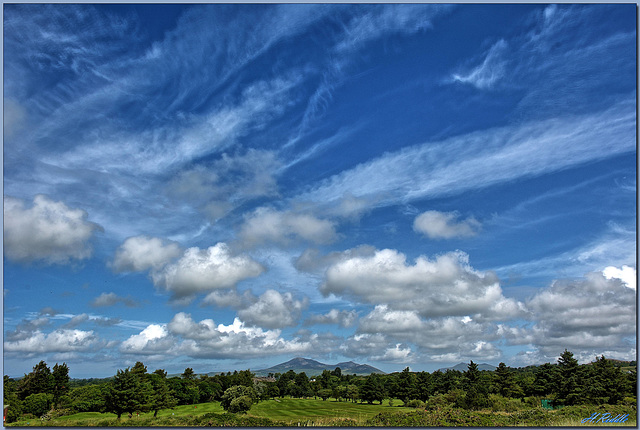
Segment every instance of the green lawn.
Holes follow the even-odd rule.
[[[336,419],[347,418],[363,423],[367,419],[383,411],[410,411],[414,409],[401,407],[389,407],[386,402],[382,405],[376,404],[372,405],[348,402],[339,402],[334,399],[327,400],[284,398],[282,399],[263,401],[253,406],[247,415],[291,423],[306,422],[310,421],[320,424]],[[115,421],[117,415],[109,413],[85,412],[52,419],[46,424],[65,426],[95,426],[106,420]],[[194,416],[209,413],[225,413],[218,402],[179,406],[173,409],[159,410],[157,418]],[[148,422],[153,416],[153,411],[128,418],[127,414],[123,414],[121,421],[134,423],[139,420]],[[13,426],[38,426],[42,424],[39,419],[31,419],[9,424]]]

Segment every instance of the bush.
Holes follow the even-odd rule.
[[[489,406],[492,411],[498,411],[513,412],[524,409],[526,406],[522,401],[518,399],[506,398],[497,394],[491,394],[488,396]]]
[[[406,407],[415,408],[425,409],[425,403],[420,400],[416,399],[408,401],[405,405]]]
[[[24,412],[32,414],[38,417],[43,415],[49,411],[53,400],[53,395],[49,394],[41,393],[28,395],[23,404],[23,408]]]
[[[255,392],[252,387],[240,386],[236,385],[229,388],[224,392],[221,403],[222,408],[227,411],[235,413],[238,412],[247,412],[251,407],[253,403],[253,399],[255,398]]]
[[[232,413],[246,413],[251,408],[252,404],[252,399],[248,396],[244,396],[238,397],[232,400],[229,405],[228,411]]]

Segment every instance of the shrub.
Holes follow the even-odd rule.
[[[416,399],[408,401],[405,405],[407,407],[424,409],[425,407],[425,403],[420,400]]]
[[[28,395],[23,404],[23,410],[28,413],[32,414],[38,417],[43,415],[48,412],[50,408],[53,401],[53,395],[49,394],[41,393]]]

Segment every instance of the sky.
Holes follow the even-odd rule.
[[[132,5],[4,4],[3,185],[3,374],[21,376],[43,359],[51,366],[66,361],[72,377],[108,377],[140,360],[149,368],[179,373],[189,366],[197,373],[264,368],[300,356],[331,364],[350,360],[388,371],[430,371],[468,361],[518,367],[555,361],[566,348],[583,364],[600,357],[636,359],[636,5],[255,4],[239,5]]]

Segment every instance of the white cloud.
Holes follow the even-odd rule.
[[[579,116],[575,115],[484,130],[450,138],[443,141],[420,144],[389,153],[333,176],[298,196],[299,200],[318,202],[334,202],[349,194],[376,201],[376,206],[387,206],[424,198],[457,195],[463,192],[526,177],[533,177],[625,153],[632,153],[635,149],[635,99],[629,99],[617,104],[606,110]]]
[[[199,322],[194,321],[190,314],[178,313],[168,325],[156,324],[151,324],[137,335],[133,335],[122,344],[120,350],[125,353],[132,354],[158,355],[162,353],[165,357],[185,355],[196,358],[218,358],[257,357],[286,354],[302,354],[325,349],[325,340],[315,334],[310,336],[306,339],[296,338],[285,340],[280,335],[280,330],[265,330],[261,328],[248,326],[237,317],[230,325],[220,324],[216,326],[210,318]]]
[[[174,347],[173,341],[167,336],[168,334],[166,327],[160,324],[151,324],[137,335],[133,335],[121,343],[120,351],[124,353],[137,354],[156,354],[171,351]]]
[[[4,351],[8,353],[19,353],[29,355],[56,352],[83,352],[93,350],[104,345],[98,339],[93,331],[85,331],[74,329],[59,329],[47,334],[38,330],[32,333],[29,337],[13,341],[4,341]]]
[[[144,236],[128,237],[117,250],[112,265],[113,270],[117,272],[132,272],[145,271],[151,269],[158,269],[180,255],[182,251],[177,243],[163,241],[162,239]]]
[[[461,221],[457,221],[458,215],[455,211],[446,213],[435,211],[426,211],[415,218],[413,225],[414,231],[421,233],[432,239],[446,239],[475,236],[482,225],[472,217]]]
[[[67,264],[75,260],[81,260],[89,258],[92,254],[92,249],[89,242],[95,232],[103,229],[97,224],[87,221],[87,214],[84,210],[70,208],[61,202],[56,202],[44,195],[36,195],[31,208],[26,208],[22,200],[7,196],[4,197],[4,250],[6,258],[23,263],[28,263],[36,261],[43,261],[48,264]]]
[[[265,269],[258,263],[245,255],[232,255],[226,243],[219,243],[206,249],[194,247],[187,249],[178,261],[167,265],[163,269],[151,272],[154,284],[173,294],[174,298],[181,299],[200,293],[206,293],[215,290],[233,288],[240,281],[260,275]]]
[[[355,310],[348,311],[344,310],[331,309],[328,313],[319,315],[318,314],[310,316],[305,322],[305,325],[324,324],[334,324],[344,328],[350,327],[354,325],[358,316]]]
[[[504,58],[507,47],[507,42],[501,39],[490,48],[483,62],[479,65],[467,72],[452,75],[452,80],[463,83],[467,83],[472,85],[479,89],[488,89],[492,87],[505,75],[506,61]]]
[[[480,273],[474,270],[469,266],[467,254],[458,251],[437,256],[435,260],[430,260],[423,256],[417,258],[414,265],[407,265],[406,256],[395,250],[386,249],[377,251],[371,256],[346,256],[328,268],[325,275],[325,281],[319,290],[327,297],[331,294],[355,299],[364,303],[385,304],[396,310],[414,310],[424,317],[430,317],[460,315],[470,315],[483,320],[511,318],[524,312],[522,305],[515,301],[504,297],[497,277],[491,272]]]
[[[308,306],[308,299],[299,300],[295,300],[292,294],[287,292],[282,294],[275,290],[269,289],[259,297],[257,301],[245,309],[239,310],[238,315],[245,323],[267,328],[281,328],[289,326],[295,326],[298,322],[302,310]]]
[[[603,271],[603,275],[608,279],[618,279],[622,280],[625,285],[629,288],[636,290],[636,271],[634,268],[624,265],[623,265],[621,269],[613,266],[606,267]]]
[[[386,34],[394,32],[411,33],[427,29],[432,27],[432,20],[439,15],[447,12],[451,9],[450,5],[426,4],[393,4],[391,5],[375,5],[365,9],[366,13],[354,17],[346,26],[344,38],[336,47],[336,51],[346,53],[357,50],[365,44]]]
[[[636,291],[626,286],[619,278],[606,279],[601,273],[589,273],[583,279],[554,281],[551,285],[537,294],[526,303],[536,324],[530,327],[512,327],[500,326],[499,333],[513,344],[534,345],[544,356],[557,356],[565,348],[575,353],[596,355],[598,350],[625,352],[634,346],[630,344],[628,339],[635,338],[636,328]]]
[[[246,246],[253,246],[269,242],[287,245],[296,240],[304,240],[319,244],[325,244],[330,243],[336,239],[334,224],[327,220],[319,219],[314,216],[306,214],[299,214],[289,211],[281,212],[269,208],[261,207],[256,210],[246,218],[239,234],[241,239]]]

